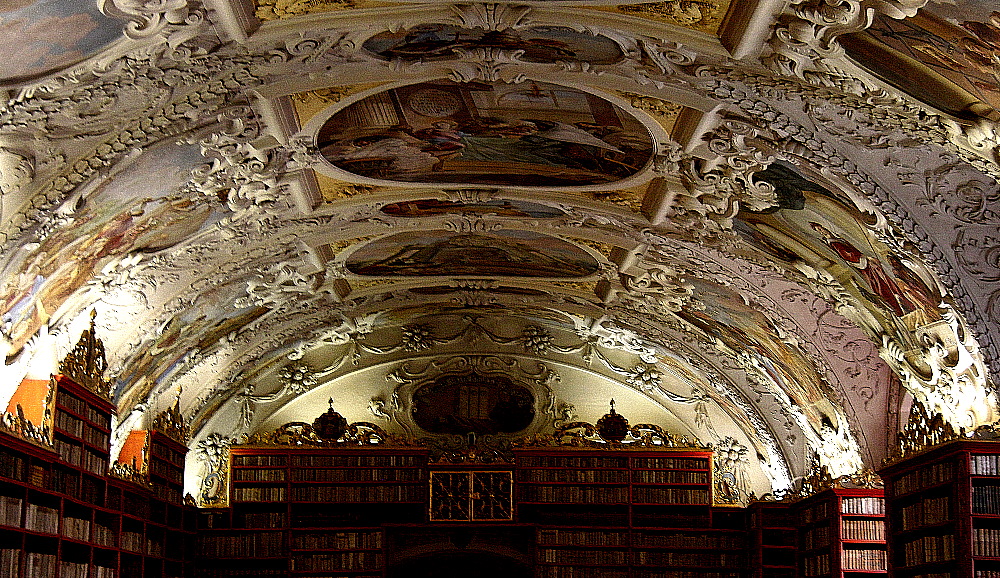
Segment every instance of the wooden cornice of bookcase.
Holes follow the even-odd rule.
[[[89,329],[84,330],[77,344],[60,363],[59,372],[68,377],[78,384],[88,388],[107,400],[112,400],[112,390],[110,381],[106,379],[105,374],[107,363],[103,342],[96,337],[95,324],[96,312],[92,312]]]
[[[601,437],[596,426],[587,422],[573,422],[559,427],[554,433],[530,436],[514,442],[515,447],[589,447],[607,449],[646,448],[668,448],[702,450],[712,449],[711,444],[703,444],[686,436],[676,436],[654,424],[637,424],[628,428],[626,435],[621,441],[608,441]]]
[[[149,480],[148,475],[142,472],[131,464],[118,462],[113,462],[108,470],[110,476],[116,478],[133,483],[142,487],[147,488],[152,487],[152,482]]]
[[[336,440],[325,439],[318,435],[312,426],[305,422],[289,422],[270,432],[260,432],[249,435],[245,441],[233,445],[236,446],[288,446],[321,447],[367,446],[393,447],[397,448],[415,446],[395,436],[390,435],[377,425],[367,422],[355,422],[348,425],[343,436]]]
[[[752,501],[773,502],[796,502],[829,489],[880,489],[884,487],[884,483],[881,477],[874,471],[869,468],[865,467],[857,472],[833,478],[826,466],[815,460],[809,472],[802,480],[801,484],[797,490],[783,493],[778,496],[769,493],[759,498],[754,497]]]

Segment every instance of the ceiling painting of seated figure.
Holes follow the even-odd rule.
[[[493,83],[461,83],[444,80],[409,85],[371,95],[331,115],[318,133],[317,143],[322,155],[337,168],[362,177],[387,181],[514,186],[586,186],[618,181],[635,175],[651,161],[653,145],[649,132],[639,121],[615,105],[592,94],[564,86],[530,81],[517,84]]]
[[[867,308],[878,313],[884,325],[890,332],[909,331],[942,318],[938,306],[944,299],[926,268],[905,255],[897,254],[877,239],[867,222],[870,216],[863,213],[845,197],[835,193],[836,187],[819,183],[805,176],[790,164],[776,163],[766,170],[756,173],[756,178],[775,186],[781,208],[764,213],[741,210],[738,229],[752,245],[786,262],[801,261],[827,269]]]
[[[492,234],[465,233],[459,234],[440,230],[401,233],[373,241],[350,255],[346,264],[348,270],[355,274],[369,276],[494,276],[576,278],[592,275],[598,271],[600,265],[590,254],[573,244],[553,237],[526,231],[504,231]]]
[[[549,63],[561,61],[578,61],[593,64],[612,64],[621,60],[624,55],[617,43],[607,37],[575,31],[569,28],[552,26],[534,27],[522,30],[497,30],[469,29],[451,25],[437,24],[426,24],[400,31],[380,33],[367,40],[362,47],[385,60],[448,60],[460,58],[462,54],[477,50],[500,50],[514,52],[518,60],[534,63]]]

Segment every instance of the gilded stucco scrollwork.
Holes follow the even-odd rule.
[[[200,487],[196,499],[199,507],[224,507],[228,505],[229,493],[229,456],[230,448],[236,440],[218,433],[212,433],[200,440],[196,446],[194,454],[202,469]]]

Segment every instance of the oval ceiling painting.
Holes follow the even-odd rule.
[[[608,37],[580,32],[565,27],[547,26],[534,27],[522,30],[498,30],[470,29],[444,24],[426,24],[396,32],[383,32],[367,40],[363,46],[368,51],[386,60],[446,60],[459,58],[464,52],[487,49],[493,50],[520,51],[516,56],[519,60],[535,63],[550,63],[560,61],[576,61],[587,62],[593,65],[612,64],[621,60],[624,55],[619,45]]]
[[[354,274],[376,276],[491,276],[577,278],[592,275],[598,271],[599,265],[595,258],[578,246],[554,237],[526,231],[505,231],[492,234],[458,233],[442,230],[404,232],[372,241],[349,256],[346,263],[346,268]]]
[[[4,56],[0,63],[0,81],[31,77],[70,66],[98,52],[120,37],[123,25],[121,21],[102,15],[95,1],[67,0],[6,0],[0,3],[0,47]]]
[[[650,161],[654,146],[648,130],[634,117],[604,99],[569,87],[530,81],[518,84],[494,83],[459,83],[443,80],[405,86],[374,94],[335,113],[318,132],[317,142],[323,156],[338,168],[363,177],[390,181],[513,186],[585,186],[617,181],[636,174]]]

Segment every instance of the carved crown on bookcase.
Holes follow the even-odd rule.
[[[152,487],[152,482],[146,473],[141,471],[130,463],[116,462],[112,462],[108,471],[111,476],[146,487]]]
[[[888,465],[947,442],[960,439],[1000,440],[1000,422],[981,426],[967,433],[963,427],[956,431],[953,426],[944,419],[941,413],[933,413],[918,400],[914,399],[907,424],[899,434],[895,453],[886,458],[883,465]]]
[[[96,335],[95,321],[96,317],[96,311],[92,311],[91,315],[90,328],[83,331],[77,344],[60,363],[59,372],[68,377],[78,384],[86,387],[105,399],[112,400],[112,387],[110,381],[106,379],[105,374],[107,363],[103,342]]]

